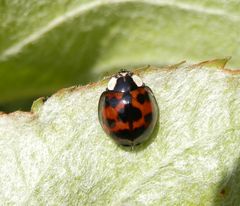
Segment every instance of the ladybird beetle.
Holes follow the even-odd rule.
[[[108,87],[102,94],[99,100],[98,109],[98,115],[100,123],[103,129],[108,135],[114,139],[116,143],[125,146],[132,146],[137,145],[147,140],[152,133],[156,125],[158,118],[158,106],[155,98],[150,88],[146,86],[142,81],[140,77],[133,73],[125,70],[122,70],[113,76],[108,83]]]

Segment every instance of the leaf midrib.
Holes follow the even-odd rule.
[[[165,6],[172,7],[183,10],[211,15],[219,16],[224,17],[232,21],[240,21],[240,16],[235,14],[231,14],[222,9],[212,8],[208,8],[200,6],[192,5],[193,4],[175,2],[173,1],[171,2],[167,0],[116,0],[96,1],[95,1],[81,5],[53,19],[43,27],[41,27],[34,32],[29,34],[27,37],[5,49],[0,55],[0,62],[12,57],[16,56],[27,46],[38,40],[48,32],[63,24],[70,19],[74,18],[83,14],[91,9],[99,7],[103,5],[116,4],[131,2],[142,3],[164,7]]]

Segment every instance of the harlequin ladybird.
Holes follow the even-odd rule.
[[[131,72],[124,70],[123,69],[109,80],[107,90],[103,92],[99,100],[98,109],[98,114],[100,123],[104,131],[111,137],[119,144],[125,146],[133,146],[141,143],[148,139],[152,133],[154,129],[158,119],[158,106],[155,98],[150,88],[146,86],[142,81],[140,77],[136,75]]]

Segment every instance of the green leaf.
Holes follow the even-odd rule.
[[[52,1],[48,0],[34,1],[25,0],[19,1],[11,1],[1,0],[0,5],[0,74],[2,78],[0,82],[0,104],[10,104],[11,102],[29,99],[45,94],[49,94],[57,89],[71,85],[85,83],[99,78],[104,72],[111,71],[124,67],[150,64],[165,65],[185,59],[191,62],[206,59],[219,57],[232,56],[231,67],[239,65],[240,50],[238,45],[239,37],[239,28],[240,18],[239,13],[240,3],[233,1],[205,0],[201,1],[185,0],[130,0],[95,0],[89,1],[78,0]]]
[[[239,156],[240,148],[240,70],[233,71],[222,68],[226,61],[216,60],[191,66],[179,65],[160,69],[153,67],[137,71],[147,85],[151,87],[157,100],[160,111],[159,123],[154,134],[148,142],[132,150],[125,149],[116,145],[110,138],[105,135],[98,122],[97,110],[99,97],[106,87],[107,79],[94,84],[81,87],[73,87],[59,91],[46,101],[39,99],[34,102],[31,113],[18,112],[0,115],[0,205],[98,205],[226,205],[238,205],[240,200]]]

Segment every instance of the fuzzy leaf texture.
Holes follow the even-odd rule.
[[[139,69],[137,73],[141,76],[146,84],[152,88],[159,106],[160,112],[159,122],[154,133],[149,141],[131,151],[116,145],[103,131],[98,121],[98,101],[101,94],[105,89],[108,79],[83,87],[74,87],[61,90],[44,102],[42,97],[34,102],[31,113],[17,112],[0,115],[0,205],[7,205],[109,205],[199,205],[239,205],[240,199],[240,158],[240,70],[231,71],[223,68],[227,60],[216,60],[189,66],[181,64],[160,69],[153,67]]]
[[[240,53],[239,40],[240,28],[239,1],[215,0],[111,0],[38,0],[0,0],[0,76],[5,77],[0,80],[0,105],[9,105],[30,98],[48,95],[61,88],[77,84],[84,84],[97,79],[106,71],[112,71],[126,66],[133,67],[151,64],[163,66],[186,59],[190,62],[198,62],[204,59],[217,58],[222,58],[226,56],[233,56],[230,65],[235,67],[240,65],[239,57]]]

